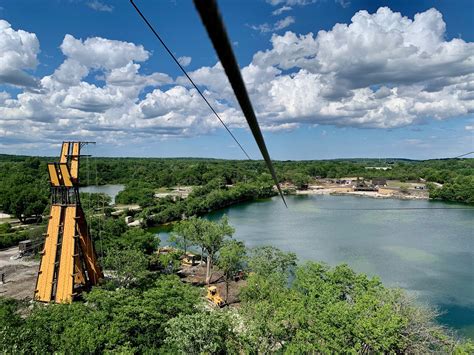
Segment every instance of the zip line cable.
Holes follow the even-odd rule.
[[[474,211],[474,208],[470,207],[402,207],[398,208],[321,208],[322,210],[329,211],[391,211],[412,210],[470,210]]]
[[[474,150],[473,152],[469,152],[458,156],[454,157],[454,159],[459,158],[473,154],[474,154]]]
[[[277,177],[254,111],[237,62],[222,19],[215,0],[194,0],[195,6],[198,12],[216,51],[237,99],[262,155],[272,176],[281,197],[286,207],[287,205]]]
[[[101,228],[101,219],[104,217],[104,224],[105,222],[105,218],[104,216],[100,215],[98,219],[98,235],[100,246],[101,252],[100,250],[101,258],[102,260],[103,258],[103,244],[101,236],[102,231]],[[97,157],[94,157],[95,165],[95,185],[98,186],[98,174],[97,161]],[[97,203],[98,209],[100,208],[100,198]],[[95,212],[94,210],[93,214]]]
[[[134,2],[133,0],[129,0],[137,12],[150,29],[163,46],[168,53],[179,67],[206,103],[214,114],[234,140],[249,160],[252,160],[249,155],[234,135],[215,110],[206,98],[198,87],[194,82],[180,63],[159,35],[154,28],[147,19]]]

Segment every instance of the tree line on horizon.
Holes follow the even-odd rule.
[[[125,184],[127,188],[119,194],[117,202],[124,203],[137,203],[146,207],[155,207],[151,214],[156,215],[161,203],[153,200],[153,194],[159,188],[178,186],[203,186],[206,193],[201,190],[193,193],[196,197],[210,197],[207,202],[198,206],[187,206],[181,213],[188,215],[200,214],[238,202],[265,197],[272,195],[268,188],[270,181],[264,161],[239,161],[206,159],[116,158],[84,158],[82,161],[80,179],[82,185]],[[378,159],[355,159],[349,160],[304,161],[275,161],[274,164],[281,183],[287,181],[301,186],[317,178],[340,178],[350,176],[360,176],[368,179],[377,178],[395,179],[403,182],[424,180],[433,183],[444,184],[441,188],[429,183],[431,198],[462,203],[474,203],[474,159],[452,159],[417,161],[396,160],[382,161]],[[23,221],[29,217],[41,215],[48,205],[49,187],[46,164],[51,158],[45,158],[1,155],[0,160],[0,211],[13,215]],[[381,164],[392,168],[388,170],[367,170],[366,166],[376,166]],[[225,187],[229,185],[240,186],[240,193],[234,195]],[[158,217],[157,223],[169,221],[167,216]]]

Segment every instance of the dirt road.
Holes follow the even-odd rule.
[[[18,246],[0,251],[0,275],[4,272],[5,283],[0,285],[0,296],[10,297],[21,300],[28,300],[33,298],[34,291],[39,262],[30,258],[23,258],[17,259],[13,258],[18,254]]]

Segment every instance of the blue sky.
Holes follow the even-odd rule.
[[[429,158],[454,156],[474,150],[474,1],[256,0],[252,1],[220,0],[219,4],[272,157],[276,159],[318,159],[352,157],[386,157]],[[219,124],[127,1],[95,0],[0,0],[0,153],[56,155],[57,144],[64,139],[93,140],[99,142],[90,152],[95,155],[118,156],[194,156],[243,159],[243,154]],[[178,58],[180,56],[188,71],[253,158],[261,158],[219,65],[215,54],[191,1],[136,1]]]

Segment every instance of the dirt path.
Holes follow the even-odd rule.
[[[5,283],[0,285],[0,296],[10,297],[21,300],[27,299],[28,300],[33,298],[34,291],[38,269],[39,261],[28,258],[12,259],[14,257],[18,254],[18,246],[0,251],[0,276],[3,272],[5,275]]]

